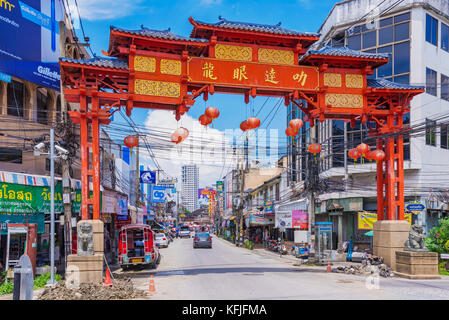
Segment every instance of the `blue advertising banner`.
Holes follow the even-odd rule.
[[[152,190],[152,202],[155,203],[165,203],[166,195],[166,187],[154,186]]]
[[[0,8],[0,72],[26,80],[52,89],[59,90],[60,84],[60,70],[58,62],[59,56],[59,22],[63,19],[64,13],[59,0],[2,0]]]
[[[150,171],[142,171],[140,175],[140,183],[144,183],[155,184],[156,182],[156,172]]]

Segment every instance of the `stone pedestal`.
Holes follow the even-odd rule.
[[[79,276],[79,283],[101,283],[103,279],[104,245],[104,223],[100,220],[82,220],[77,223],[87,222],[92,225],[93,239],[94,251],[95,255],[69,255],[67,265],[68,272],[78,272],[78,275],[71,275],[78,278]],[[70,275],[66,274],[66,278]]]
[[[81,256],[77,255],[69,255],[67,265],[68,263],[68,272],[76,274],[66,274],[66,278],[74,279],[75,277],[79,277],[79,283],[101,283],[103,279],[103,254],[96,254],[94,255]]]
[[[438,268],[438,253],[434,252],[425,252],[403,251],[396,251],[396,269],[394,273],[399,276],[411,279],[442,279],[439,275]]]
[[[396,272],[396,251],[402,251],[404,248],[404,242],[408,239],[410,226],[407,221],[389,220],[381,220],[375,222],[373,228],[373,253],[374,255],[383,257],[384,263],[391,267]]]

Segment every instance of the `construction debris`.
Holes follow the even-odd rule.
[[[92,284],[90,283],[80,284],[79,289],[70,289],[65,286],[65,282],[62,281],[51,287],[45,288],[43,292],[38,296],[38,300],[122,300],[131,299],[148,298],[146,292],[134,288],[131,279],[126,278],[124,279],[116,279],[112,280],[112,286],[105,286],[102,284]]]
[[[390,277],[394,276],[392,268],[388,267],[387,265],[383,263],[383,257],[371,256],[364,259],[360,265],[340,266],[332,270],[332,272],[350,274],[356,274],[363,275],[376,274],[383,277]]]

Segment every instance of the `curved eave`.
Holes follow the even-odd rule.
[[[153,37],[136,33],[122,31],[112,30],[112,28],[110,33],[112,37],[112,35],[126,37],[131,37],[144,40],[151,40],[163,43],[177,44],[181,46],[186,46],[186,45],[190,46],[205,47],[209,44],[208,43],[201,41],[193,39],[192,40],[186,39],[187,40],[175,39],[169,39],[162,37]]]
[[[89,64],[84,63],[68,62],[60,61],[59,63],[61,68],[69,67],[76,68],[80,68],[84,67],[86,69],[92,69],[110,71],[116,72],[119,71],[126,73],[128,73],[130,69],[121,68],[107,67]]]
[[[300,59],[300,63],[305,63],[314,64],[315,61],[322,64],[326,63],[327,64],[332,65],[332,61],[344,63],[345,62],[353,62],[355,61],[368,64],[376,68],[388,63],[389,59],[388,58],[382,59],[378,59],[358,57],[346,56],[327,55],[323,55],[319,54],[319,55],[312,54],[303,59]]]
[[[367,87],[367,89],[369,89],[371,93],[400,93],[417,95],[425,92],[425,90],[423,89],[409,88],[381,88]]]
[[[315,42],[319,40],[319,36],[314,35],[300,34],[302,35],[283,34],[272,32],[256,30],[249,30],[241,28],[236,28],[217,26],[213,26],[209,24],[203,24],[196,21],[191,17],[189,17],[189,21],[194,27],[190,35],[191,38],[197,38],[196,32],[198,28],[199,29],[213,31],[220,31],[231,32],[249,35],[259,34],[271,37],[275,37],[279,38],[280,37],[286,39],[293,40],[291,39],[298,40],[303,40]]]

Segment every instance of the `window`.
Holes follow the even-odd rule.
[[[392,51],[393,49],[391,45],[390,46],[386,46],[384,47],[378,48],[378,53],[385,53],[389,54],[389,62],[386,64],[382,66],[381,66],[377,69],[378,75],[378,77],[387,77],[392,75],[393,73],[393,66]]]
[[[361,48],[361,34],[349,37],[348,38],[348,48],[355,50],[360,50]]]
[[[13,163],[22,163],[22,151],[21,149],[7,148],[1,148],[0,146],[0,161],[8,162]]]
[[[379,45],[388,44],[388,43],[392,43],[394,40],[393,26],[388,26],[390,27],[383,28],[379,30]]]
[[[47,116],[47,95],[43,94],[41,90],[37,90],[37,122],[42,124],[46,124],[48,123]]]
[[[444,75],[445,74],[441,74],[441,99],[443,99],[447,101],[449,101],[449,77]]]
[[[441,23],[441,48],[444,50],[449,52],[449,26],[443,23]]]
[[[438,20],[434,18],[428,14],[426,14],[426,41],[433,44],[433,45],[437,45],[438,33]]]
[[[437,90],[436,85],[437,79],[437,75],[436,71],[432,70],[433,69],[426,68],[426,93],[430,94],[431,95],[437,96]]]
[[[410,44],[409,41],[397,44],[394,45],[394,74],[399,74],[406,73],[410,72]]]
[[[441,127],[441,148],[448,149],[449,145],[448,136],[448,125],[444,125],[442,126]]]
[[[332,167],[344,167],[344,126],[345,124],[343,120],[332,120],[332,157]]]
[[[395,25],[394,30],[394,37],[396,42],[409,39],[409,23],[407,22],[408,23],[404,23],[397,25]]]
[[[376,30],[368,32],[362,34],[363,46],[363,48],[368,48],[377,46],[376,45]]]
[[[14,116],[23,117],[24,113],[24,87],[23,83],[12,80],[7,86],[7,114]]]
[[[432,120],[426,119],[426,145],[436,146],[436,121]]]

